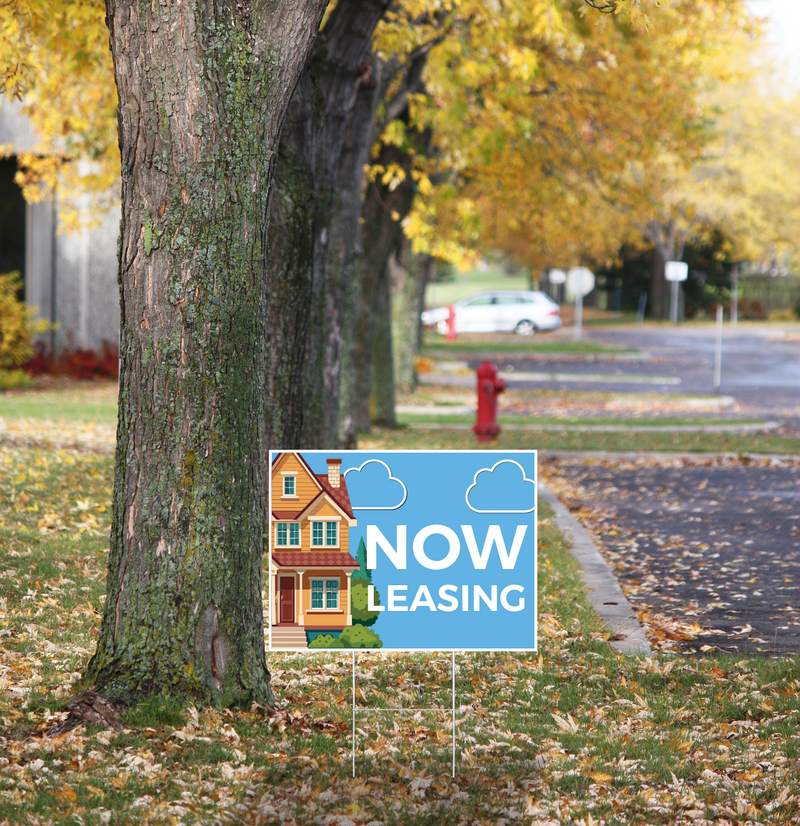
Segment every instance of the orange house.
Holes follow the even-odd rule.
[[[306,648],[308,639],[305,631],[340,631],[352,624],[351,575],[360,566],[349,552],[349,528],[357,525],[350,502],[344,477],[340,473],[341,459],[327,459],[328,474],[315,474],[299,453],[283,452],[274,457],[271,473],[271,508],[270,535],[272,554],[270,616],[272,648]]]

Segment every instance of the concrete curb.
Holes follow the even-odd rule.
[[[588,533],[549,488],[539,480],[539,494],[554,511],[557,526],[570,543],[570,551],[579,563],[583,580],[588,589],[588,599],[593,608],[619,639],[610,641],[610,645],[621,654],[631,655],[652,653],[640,623],[607,562],[601,555]]]

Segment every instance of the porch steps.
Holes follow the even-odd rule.
[[[278,649],[290,649],[295,650],[308,648],[307,639],[304,628],[300,627],[291,627],[271,626],[271,647],[273,650]]]

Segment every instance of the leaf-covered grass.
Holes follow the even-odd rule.
[[[533,430],[502,430],[497,442],[480,445],[469,428],[459,429],[443,427],[439,429],[427,428],[422,424],[412,428],[406,427],[395,430],[375,429],[373,434],[361,438],[360,446],[366,449],[407,449],[423,447],[427,449],[521,449],[684,452],[730,452],[738,454],[767,454],[798,455],[800,451],[800,438],[762,433],[700,433],[631,431],[627,432],[604,432]]]
[[[704,426],[708,427],[737,425],[764,424],[764,420],[749,418],[725,419],[709,417],[664,417],[644,418],[628,416],[610,417],[570,417],[521,415],[502,413],[498,415],[498,424],[524,424],[534,427],[538,425],[577,426],[617,426],[638,429],[652,427],[679,426]],[[443,405],[434,410],[427,411],[399,413],[397,417],[400,424],[413,423],[475,424],[475,414],[450,413]]]
[[[608,633],[586,604],[577,569],[543,505],[540,514],[540,651],[532,654],[457,654],[456,777],[451,777],[452,742],[450,653],[409,655],[356,653],[356,686],[358,707],[440,707],[438,712],[358,712],[355,781],[351,776],[351,653],[268,654],[279,706],[276,711],[198,709],[178,698],[151,699],[125,712],[123,733],[81,728],[50,740],[40,732],[63,717],[61,702],[72,693],[94,645],[102,600],[111,477],[111,457],[3,446],[0,450],[0,759],[0,824],[193,824],[227,818],[229,823],[450,824],[479,823],[791,823],[800,803],[800,782],[794,764],[800,754],[800,662],[796,659],[738,659],[622,658],[606,644]]]

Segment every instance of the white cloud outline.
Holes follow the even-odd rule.
[[[352,510],[392,510],[400,508],[406,502],[408,493],[406,485],[398,478],[393,476],[390,467],[383,461],[379,459],[368,459],[358,468],[352,467],[347,469],[344,473],[345,481],[348,473],[352,471],[361,472],[366,465],[372,463],[378,463],[383,465],[388,472],[390,481],[396,481],[401,484],[404,491],[403,498],[399,504],[389,507],[358,507],[351,505]]]
[[[483,514],[498,513],[521,514],[534,512],[536,508],[535,497],[536,481],[528,478],[525,470],[519,462],[511,459],[503,459],[494,464],[491,468],[482,468],[476,472],[473,478],[473,483],[470,485],[465,494],[465,500],[467,505],[473,512]],[[477,484],[477,480],[479,475],[484,472],[493,473],[496,468],[503,463],[510,463],[515,465],[522,471],[523,479],[523,483],[527,482],[534,486],[534,505],[530,509],[524,510],[483,510],[474,508],[469,501],[469,496],[470,492]]]

